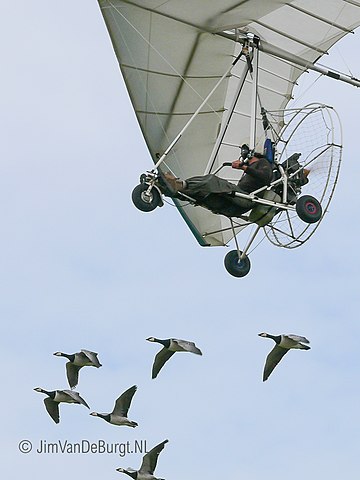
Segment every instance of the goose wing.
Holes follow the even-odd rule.
[[[94,366],[98,368],[102,366],[101,365],[97,357],[98,353],[97,353],[83,349],[81,351]]]
[[[70,362],[66,362],[66,370],[68,382],[70,387],[73,388],[78,384],[78,377],[80,368],[82,368],[81,366],[77,366]]]
[[[174,339],[172,340],[180,346],[183,350],[200,355],[202,355],[202,353],[200,349],[196,347],[195,343],[190,341],[182,340],[178,339]]]
[[[159,444],[151,449],[148,453],[144,455],[141,466],[139,472],[140,473],[146,473],[152,475],[153,475],[154,472],[157,464],[158,457],[160,453],[163,449],[168,440],[165,440]]]
[[[112,414],[118,416],[123,417],[127,417],[127,414],[133,397],[137,389],[137,388],[136,384],[127,390],[116,400],[114,408]]]
[[[152,379],[156,378],[159,372],[163,366],[171,357],[175,352],[171,351],[164,347],[165,348],[161,349],[155,357],[152,370]]]
[[[64,390],[62,391],[74,400],[73,404],[74,403],[82,404],[88,408],[90,408],[89,406],[83,398],[76,392],[72,390]]]
[[[271,351],[268,355],[266,361],[263,374],[263,381],[267,380],[274,369],[276,367],[283,357],[289,350],[285,348],[276,345]]]
[[[289,335],[284,335],[284,337],[293,341],[297,343],[304,343],[308,344],[311,342],[305,337],[292,334],[287,334]]]
[[[49,397],[48,397],[44,399],[44,403],[47,411],[56,424],[58,424],[60,420],[59,413],[59,403],[54,401]]]

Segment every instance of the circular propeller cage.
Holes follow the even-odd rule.
[[[276,143],[277,160],[280,164],[295,153],[302,153],[298,161],[302,167],[309,170],[308,178],[309,182],[301,188],[300,196],[305,195],[310,195],[316,198],[321,204],[323,213],[321,218],[317,223],[309,224],[303,222],[295,212],[285,210],[276,215],[272,221],[264,227],[265,233],[270,242],[277,246],[288,248],[295,248],[300,246],[308,240],[318,227],[326,212],[333,195],[338,178],[342,154],[342,132],[340,120],[337,113],[332,107],[320,104],[310,104],[300,109],[293,109],[283,112],[285,124]],[[276,117],[276,113],[268,112],[269,116]]]

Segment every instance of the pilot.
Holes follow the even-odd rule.
[[[248,145],[244,144],[241,148],[241,158],[232,162],[232,168],[236,169],[240,169],[244,171],[244,176],[243,174],[238,183],[239,190],[245,193],[250,193],[270,184],[273,173],[272,167],[269,161],[261,154],[257,153],[251,154]]]
[[[262,154],[258,153],[251,154],[248,145],[244,144],[241,148],[241,154],[240,159],[233,161],[231,165],[233,169],[240,169],[244,171],[238,183],[236,190],[245,193],[250,193],[263,187],[269,184],[272,178],[273,172],[271,164]],[[204,185],[214,177],[229,184],[232,192],[234,189],[232,184],[212,174],[208,175],[192,177],[185,180],[179,179],[169,172],[162,175],[166,181],[175,192],[181,192],[189,195],[194,188],[198,189],[200,185]],[[226,187],[223,192],[219,191],[213,191],[210,193],[229,193]]]
[[[251,209],[255,205],[252,201],[248,199],[235,196],[235,192],[248,194],[270,184],[273,174],[273,170],[269,161],[262,155],[258,153],[251,153],[248,145],[244,144],[241,148],[241,158],[230,163],[233,169],[241,169],[244,173],[241,177],[237,185],[234,184],[213,174],[192,177],[185,180],[177,178],[169,172],[163,173],[163,178],[174,192],[171,196],[175,196],[179,192],[184,194],[194,199],[201,205],[205,206],[215,213],[223,214],[227,216],[239,216]]]
[[[241,154],[240,159],[236,160],[231,163],[232,168],[237,169],[241,169],[244,173],[241,177],[237,185],[234,184],[213,174],[192,177],[185,180],[177,178],[168,171],[163,176],[167,184],[171,187],[175,194],[178,192],[183,193],[197,200],[201,201],[208,199],[214,203],[214,196],[218,194],[233,194],[235,191],[248,194],[265,186],[270,184],[273,174],[273,170],[269,161],[262,155],[258,153],[251,154],[248,145],[244,144],[241,148]],[[232,195],[231,203],[245,211],[249,210],[253,205],[251,201]],[[219,199],[215,203],[219,204]],[[209,206],[210,209],[214,209]]]

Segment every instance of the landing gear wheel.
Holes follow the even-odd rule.
[[[229,274],[235,277],[243,277],[247,275],[250,271],[251,265],[249,258],[245,255],[244,257],[240,259],[238,251],[233,249],[232,251],[228,252],[224,259],[224,263],[225,267]],[[242,252],[239,253],[242,255]]]
[[[297,200],[296,205],[296,211],[301,220],[309,224],[318,222],[322,216],[322,208],[319,202],[313,197],[309,195],[304,195]]]
[[[144,212],[148,212],[152,211],[157,207],[161,205],[161,197],[157,189],[153,187],[148,193],[149,185],[145,183],[141,183],[135,187],[132,193],[132,200],[135,206],[140,210]]]
[[[141,174],[140,179],[139,179],[141,184],[146,182],[147,179],[147,175],[145,174]]]

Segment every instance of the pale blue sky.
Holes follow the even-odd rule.
[[[59,439],[117,442],[146,439],[150,448],[167,437],[169,441],[161,455],[156,473],[167,480],[236,478],[250,480],[288,478],[357,479],[359,470],[359,325],[358,185],[359,172],[358,120],[359,90],[323,77],[303,96],[303,103],[320,100],[334,106],[342,118],[344,133],[344,157],[338,188],[326,219],[310,242],[298,250],[284,251],[264,242],[252,255],[252,272],[243,281],[230,277],[223,268],[224,248],[201,249],[174,208],[168,206],[146,215],[134,209],[130,196],[139,175],[152,165],[126,93],[97,1],[14,1],[0,4],[0,56],[2,60],[0,104],[0,212],[1,224],[0,315],[3,323],[2,346],[2,469],[7,480],[30,478],[61,480],[65,475],[107,479],[121,478],[114,468],[140,465],[142,455],[46,455],[18,453],[18,441],[29,438],[36,448],[41,440],[53,442]],[[140,423],[137,429],[117,428],[91,416],[83,406],[61,405],[61,423],[56,426],[44,410],[43,397],[32,388],[66,388],[65,360],[51,355],[57,350],[72,353],[82,348],[98,351],[103,368],[82,370],[78,390],[94,411],[111,411],[115,398],[133,384],[139,385],[128,417]],[[274,344],[256,335],[260,332],[301,334],[310,338],[312,350],[289,352],[265,385],[261,382],[264,359]],[[164,339],[171,336],[193,340],[203,350],[203,357],[177,353],[154,381],[150,377],[152,361],[159,347],[144,341],[150,334]],[[358,57],[360,42],[358,33],[343,40],[323,62],[345,71],[348,63],[354,76],[360,76]],[[308,74],[296,91],[298,96],[315,78]]]

